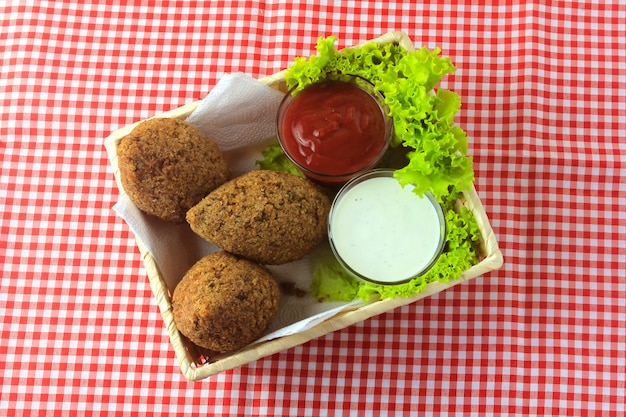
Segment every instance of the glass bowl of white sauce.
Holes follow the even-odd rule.
[[[384,285],[393,285],[405,283],[427,272],[435,263],[443,250],[446,239],[446,224],[443,209],[430,192],[420,196],[413,192],[414,187],[410,185],[402,186],[393,175],[393,170],[385,169],[375,169],[352,179],[340,189],[334,200],[329,214],[328,231],[330,245],[335,256],[345,269],[357,278],[367,282]]]

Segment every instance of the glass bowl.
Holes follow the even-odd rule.
[[[372,83],[362,77],[351,75],[334,75],[298,91],[297,85],[286,94],[279,107],[276,122],[277,136],[281,147],[289,159],[309,178],[320,183],[339,187],[352,178],[375,167],[387,150],[393,135],[393,122],[383,96]]]
[[[329,217],[328,235],[332,251],[342,266],[358,279],[376,284],[391,285],[404,283],[427,272],[435,263],[443,250],[446,238],[446,224],[443,210],[432,194],[426,192],[422,198],[413,192],[413,186],[402,186],[393,176],[393,170],[385,169],[378,169],[369,171],[352,179],[341,188],[333,201]]]

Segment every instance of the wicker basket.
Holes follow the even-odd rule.
[[[496,269],[502,265],[503,259],[494,234],[476,190],[473,188],[463,194],[459,202],[469,208],[477,219],[481,232],[481,262],[464,272],[458,280],[445,283],[436,282],[428,284],[423,292],[409,298],[382,299],[341,313],[307,330],[298,333],[251,345],[231,354],[222,354],[214,358],[191,343],[179,332],[174,322],[170,296],[174,288],[169,288],[158,268],[154,259],[144,243],[136,236],[136,241],[154,294],[183,374],[189,380],[199,380],[226,370],[232,369],[258,359],[301,344],[326,334],[351,325],[400,306],[409,304]],[[125,194],[120,180],[116,149],[120,140],[131,132],[138,122],[115,131],[106,139],[105,144],[120,193]],[[397,43],[409,50],[413,49],[412,41],[402,32],[390,32],[369,42],[384,43]],[[198,107],[200,100],[157,116],[184,119]],[[286,91],[284,70],[271,76],[259,80],[265,84],[282,92]]]

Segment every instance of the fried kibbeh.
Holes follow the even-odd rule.
[[[144,212],[170,222],[183,223],[187,211],[211,191],[228,180],[230,176],[230,171],[222,154],[217,145],[201,131],[192,125],[182,120],[170,118],[153,118],[138,124],[131,133],[122,139],[117,147],[118,161],[122,186],[133,203]]]
[[[175,323],[179,331],[198,346],[218,352],[227,352],[240,349],[259,337],[267,328],[276,315],[280,304],[280,290],[278,284],[266,268],[254,262],[220,250],[205,256],[192,266],[175,289],[172,298],[172,305]]]
[[[301,259],[322,241],[327,232],[327,220],[331,203],[330,198],[309,180],[292,174],[266,170],[254,170],[231,180],[216,189],[188,211],[186,219],[195,233],[225,250],[266,265],[279,265]]]

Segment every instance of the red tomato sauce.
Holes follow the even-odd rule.
[[[335,81],[326,81],[306,88],[295,96],[279,122],[279,130],[283,147],[293,160],[305,168],[315,173],[327,175],[341,175],[355,172],[363,168],[380,157],[387,144],[387,131],[386,118],[378,103],[371,95],[354,84]]]

